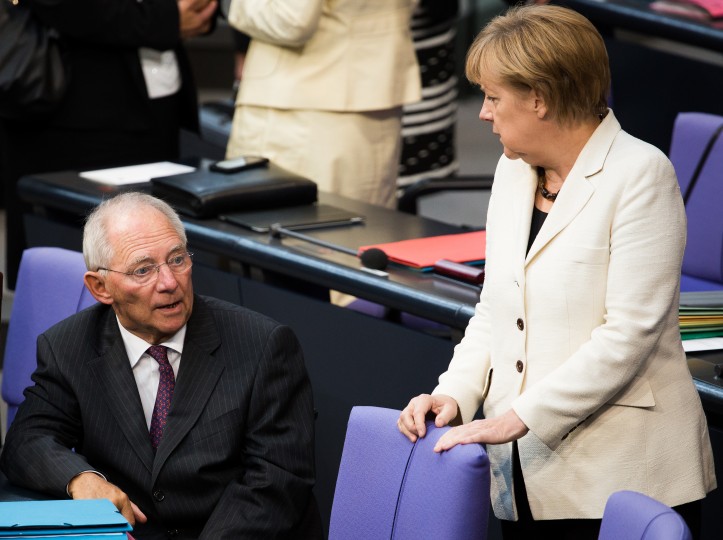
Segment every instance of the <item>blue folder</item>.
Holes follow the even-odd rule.
[[[125,538],[127,533],[133,528],[112,503],[106,499],[94,499],[90,500],[63,500],[0,502],[0,539],[13,538],[61,538],[65,540],[79,540],[103,538],[108,539]]]

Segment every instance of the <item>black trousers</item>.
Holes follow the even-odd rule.
[[[518,514],[518,521],[501,520],[501,532],[504,540],[527,540],[535,538],[548,538],[556,540],[598,540],[602,519],[586,519],[534,520],[531,513],[523,477],[516,443],[513,443],[513,480],[515,488],[515,498]],[[681,505],[673,508],[683,517],[691,531],[693,540],[700,539],[702,500]]]

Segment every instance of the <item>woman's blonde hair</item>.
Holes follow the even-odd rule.
[[[551,117],[562,123],[572,123],[587,119],[592,115],[600,116],[606,114],[610,80],[609,60],[602,37],[590,21],[576,12],[563,7],[547,5],[518,6],[493,19],[478,35],[468,51],[466,61],[466,77],[475,84],[491,80],[521,91],[535,90],[544,100]]]

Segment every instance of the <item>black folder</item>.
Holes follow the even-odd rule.
[[[270,163],[265,167],[254,168],[231,174],[220,173],[209,171],[205,164],[193,172],[151,179],[152,194],[160,197],[184,214],[199,218],[214,217],[222,213],[251,210],[258,210],[311,204],[317,200],[317,187],[315,182]]]

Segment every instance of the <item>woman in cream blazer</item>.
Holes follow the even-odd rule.
[[[642,492],[680,510],[695,532],[699,519],[699,502],[716,484],[706,420],[686,362],[678,326],[679,280],[686,233],[685,211],[671,162],[657,149],[625,133],[605,101],[610,72],[603,43],[595,28],[579,14],[554,6],[531,6],[510,11],[490,24],[475,41],[468,56],[467,75],[487,93],[479,118],[491,122],[505,149],[496,171],[488,213],[486,281],[474,316],[433,394],[415,397],[400,416],[399,427],[411,440],[424,435],[423,418],[429,410],[437,414],[437,425],[462,420],[439,441],[437,452],[459,443],[486,442],[492,468],[492,501],[505,538],[563,537],[573,530],[576,538],[596,538],[607,497],[624,488]],[[482,402],[485,420],[472,420]],[[561,45],[558,36],[571,36]]]
[[[291,2],[264,0],[232,0],[228,22],[253,38],[245,62],[227,154],[229,158],[245,154],[260,154],[288,169],[314,180],[320,189],[386,206],[394,206],[401,140],[402,105],[421,99],[419,70],[411,36],[410,19],[416,0],[295,0]]]

